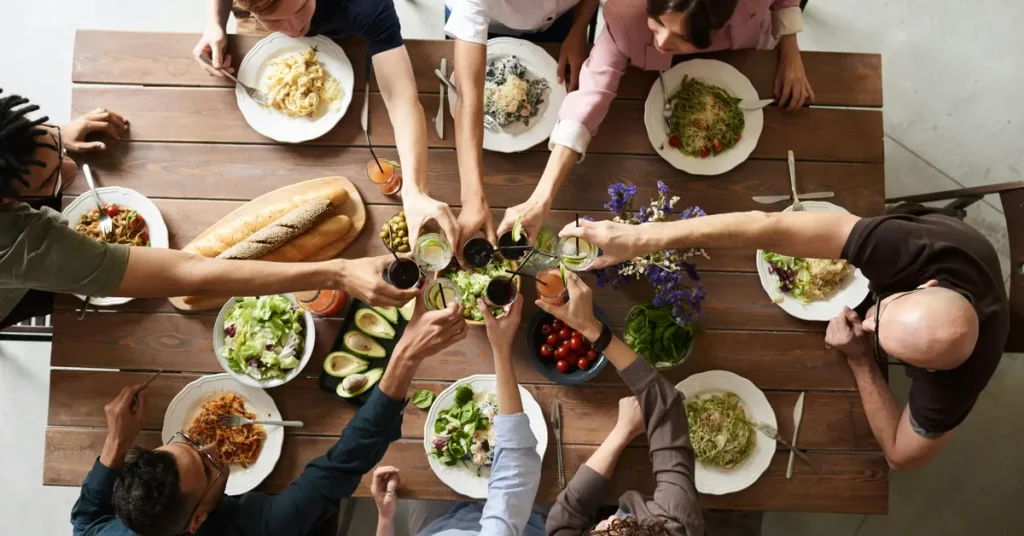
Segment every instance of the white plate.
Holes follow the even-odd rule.
[[[150,237],[151,247],[162,248],[168,248],[169,244],[167,227],[157,206],[150,200],[141,194],[133,190],[125,188],[113,187],[101,187],[96,189],[101,199],[104,204],[114,204],[135,210],[145,219]],[[74,230],[81,217],[95,207],[94,197],[90,192],[81,195],[69,204],[62,212],[63,216],[68,220],[68,225]],[[122,297],[94,297],[89,301],[93,306],[106,307],[120,305],[130,302],[134,298]],[[75,294],[78,298],[84,301],[86,296]]]
[[[523,122],[515,122],[495,133],[484,128],[483,148],[490,151],[509,153],[522,152],[548,139],[558,119],[558,111],[566,95],[565,87],[557,82],[557,61],[541,47],[533,43],[519,39],[507,37],[489,39],[487,46],[487,62],[513,55],[517,56],[525,66],[532,77],[547,79],[549,87],[537,116],[533,117],[528,128]],[[457,98],[453,92],[448,91],[450,113],[454,119]],[[449,78],[455,83],[454,71]]]
[[[741,139],[734,147],[717,155],[705,158],[691,157],[668,145],[668,134],[663,115],[664,98],[660,83],[656,79],[649,92],[645,105],[644,121],[649,139],[656,152],[677,169],[696,175],[715,175],[727,172],[746,160],[754,149],[763,129],[763,110],[744,111],[745,124]],[[665,84],[670,96],[677,90],[685,76],[696,78],[724,89],[735,98],[758,100],[758,94],[749,80],[731,65],[716,60],[694,59],[676,65],[663,74]]]
[[[771,300],[773,296],[782,295],[782,301],[777,304],[790,315],[804,320],[815,321],[828,321],[840,314],[844,307],[857,308],[869,294],[869,281],[858,267],[828,300],[820,300],[804,303],[788,294],[778,290],[778,276],[770,272],[770,266],[763,258],[763,249],[756,252],[756,265],[762,286]],[[847,211],[845,209],[831,203],[819,201],[801,201],[807,212]],[[793,208],[790,206],[782,212],[790,212]]]
[[[723,394],[730,391],[738,395],[744,410],[748,418],[777,427],[777,419],[771,406],[763,392],[748,380],[731,372],[720,370],[714,370],[692,375],[676,385],[676,389],[684,393],[687,401],[711,394]],[[700,493],[715,495],[732,493],[745,489],[754,483],[769,466],[776,450],[776,441],[767,437],[759,432],[754,431],[757,435],[754,450],[748,457],[730,469],[716,467],[698,461],[696,465],[695,481],[697,489]]]
[[[323,36],[292,38],[280,33],[274,33],[260,41],[247,53],[240,65],[237,77],[243,83],[264,91],[270,71],[270,62],[283,56],[296,55],[313,46],[317,47],[317,57],[326,71],[338,80],[342,94],[336,111],[327,110],[314,119],[289,117],[278,111],[262,107],[251,99],[240,86],[236,86],[236,96],[239,107],[249,125],[260,134],[277,141],[287,143],[298,143],[321,137],[332,129],[345,114],[352,100],[354,88],[354,74],[352,65],[342,48],[332,40]]]
[[[297,376],[306,366],[312,355],[315,343],[316,330],[311,313],[303,308],[304,329],[302,335],[304,339],[302,352],[299,365],[289,371],[284,378],[265,380],[258,380],[244,374],[238,373],[230,369],[227,359],[220,354],[224,344],[224,322],[229,311],[235,304],[236,297],[227,301],[220,311],[215,321],[213,332],[213,344],[216,357],[224,371],[240,382],[248,386],[258,388],[273,388],[284,384]],[[299,305],[293,294],[282,294],[295,306]]]
[[[440,480],[456,492],[471,498],[480,499],[486,498],[490,472],[489,468],[484,468],[479,477],[462,463],[450,467],[442,465],[431,453],[433,440],[435,436],[433,425],[440,410],[452,408],[456,388],[463,384],[467,384],[477,393],[483,392],[496,394],[496,377],[492,375],[474,375],[457,381],[438,395],[430,409],[424,427],[424,446],[431,469]],[[540,406],[529,392],[519,385],[524,411],[530,421],[530,428],[538,442],[537,449],[538,455],[543,459],[548,441],[547,425]]]
[[[262,390],[240,384],[227,374],[216,374],[202,377],[188,384],[172,399],[165,413],[162,431],[162,440],[166,445],[179,430],[186,432],[199,412],[201,404],[224,393],[235,393],[243,399],[247,410],[256,415],[258,419],[271,420],[282,420],[279,410],[271,397]],[[239,495],[255,488],[271,473],[280,456],[284,434],[281,426],[265,426],[266,437],[260,453],[255,463],[244,469],[238,464],[231,464],[225,494],[230,495]]]

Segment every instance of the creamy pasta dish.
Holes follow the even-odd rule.
[[[310,48],[297,55],[289,55],[273,60],[265,91],[269,100],[267,107],[281,112],[290,117],[303,117],[312,118],[322,113],[321,104],[331,111],[337,110],[341,100],[342,92],[340,85],[336,78],[326,71],[323,66],[316,58],[316,48]]]

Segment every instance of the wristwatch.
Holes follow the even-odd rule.
[[[609,346],[612,336],[612,331],[609,325],[602,324],[602,330],[600,335],[596,340],[591,343],[594,350],[599,353],[603,353],[605,349]]]

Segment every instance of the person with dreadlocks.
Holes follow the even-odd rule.
[[[287,263],[210,259],[176,250],[109,244],[94,240],[70,228],[60,212],[60,193],[76,177],[77,167],[66,151],[102,150],[106,147],[103,141],[85,141],[88,134],[102,131],[117,139],[128,131],[128,121],[114,112],[101,109],[91,112],[62,127],[49,124],[47,117],[29,118],[40,107],[17,95],[3,96],[0,88],[0,330],[32,317],[48,314],[52,309],[54,293],[73,293],[94,296],[159,297],[194,295],[256,295],[319,289],[343,289],[362,300],[377,305],[403,305],[417,295],[417,289],[400,290],[384,282],[380,275],[390,262],[391,255],[358,259],[340,259],[311,263]]]

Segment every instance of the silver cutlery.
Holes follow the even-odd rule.
[[[739,103],[740,109],[746,111],[754,111],[762,109],[775,102],[775,99],[759,99],[757,100],[744,100]]]
[[[439,89],[439,106],[435,120],[435,129],[439,138],[444,139],[444,118],[445,90],[447,86],[442,83]],[[440,65],[440,72],[446,79],[447,67],[447,59],[442,57]]]
[[[268,97],[264,93],[257,89],[249,86],[241,82],[233,75],[223,69],[218,69],[214,67],[211,60],[203,54],[196,56],[207,65],[216,69],[232,80],[238,85],[242,87],[243,91],[254,101],[261,106],[266,106],[269,101]]]
[[[458,100],[459,94],[455,85],[442,73],[440,69],[435,69],[434,73],[439,79]],[[501,128],[494,119],[486,114],[484,114],[483,117],[484,127],[488,130],[496,133],[501,131]]]
[[[552,427],[556,442],[556,446],[559,484],[561,489],[565,489],[565,480],[563,455],[562,438],[561,405],[559,401],[555,400],[552,407]]]
[[[773,204],[792,200],[792,194],[787,195],[758,196],[754,196],[750,199],[760,204]],[[802,194],[799,196],[805,200],[824,199],[835,197],[835,193],[830,191],[826,192],[818,192]]]
[[[97,208],[99,212],[99,222],[100,228],[104,235],[110,235],[113,231],[113,225],[112,218],[104,211],[102,201],[96,189],[90,166],[87,164],[83,164],[82,168],[86,181],[93,196]]]
[[[672,108],[668,101],[669,97],[667,91],[662,72],[658,71],[658,78],[663,94],[663,111],[662,109],[663,120],[667,130],[666,135],[670,130],[670,119],[672,115]],[[659,150],[664,150],[664,140],[659,147]]]
[[[788,448],[810,466],[816,468],[808,456],[804,452],[797,449],[781,437],[777,429],[766,423],[749,420],[746,422],[761,433],[770,438],[779,442]]]
[[[301,427],[305,425],[302,421],[286,421],[264,420],[253,420],[242,417],[238,415],[226,415],[222,414],[217,416],[217,426],[222,427],[235,427],[249,424],[270,425],[290,427]]]
[[[801,423],[804,405],[805,392],[801,392],[799,396],[793,411],[794,430],[792,443],[795,446],[797,442]],[[798,452],[795,448],[791,448],[790,455],[788,462],[786,475],[787,479],[792,478],[794,462],[794,455]]]
[[[789,149],[787,156],[790,180],[793,199],[792,211],[795,212],[804,211],[804,207],[800,201],[797,192],[795,170],[795,160],[793,151]]]

